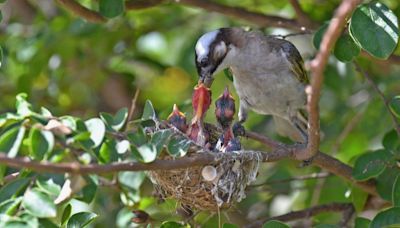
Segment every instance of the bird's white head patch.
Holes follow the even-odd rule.
[[[210,32],[209,32],[200,37],[196,44],[195,49],[197,56],[197,60],[199,61],[205,57],[208,56],[210,49],[211,44],[214,42],[219,32],[218,30]]]

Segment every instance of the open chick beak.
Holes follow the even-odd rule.
[[[195,112],[195,114],[192,120],[192,124],[202,119],[207,110],[208,110],[211,103],[211,93],[210,89],[206,87],[203,83],[199,83],[195,88],[195,91],[193,95],[192,102],[193,108]]]

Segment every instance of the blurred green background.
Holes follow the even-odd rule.
[[[186,114],[191,117],[191,92],[198,79],[194,64],[194,46],[197,38],[206,32],[220,27],[243,26],[257,28],[247,21],[229,18],[224,15],[173,3],[166,3],[148,9],[128,11],[104,24],[88,23],[68,12],[52,0],[31,1],[25,0],[10,0],[0,5],[3,17],[0,27],[0,45],[3,49],[4,59],[0,72],[0,113],[13,110],[16,93],[26,92],[35,108],[46,107],[56,115],[75,115],[86,119],[95,116],[101,111],[114,112],[123,107],[129,107],[135,91],[141,89],[135,116],[140,115],[145,99],[151,99],[161,119],[166,118],[175,102]],[[382,136],[392,128],[390,117],[381,100],[363,77],[354,70],[353,64],[340,62],[332,56],[327,67],[320,105],[323,136],[321,150],[334,155],[342,161],[351,164],[357,155],[381,146]],[[249,196],[237,206],[241,216],[253,218],[264,215],[276,215],[317,204],[331,202],[350,202],[354,200],[352,187],[337,177],[329,177],[322,180],[296,181],[270,185],[249,190]],[[101,215],[95,222],[100,227],[126,226],[131,215],[112,188],[103,187],[98,193],[95,202],[90,206]],[[400,65],[376,60],[369,56],[357,57],[358,62],[369,71],[381,90],[390,98],[400,93]],[[221,0],[216,2],[227,5],[243,7],[252,11],[295,18],[294,12],[288,1],[234,0]],[[281,161],[273,164],[263,164],[257,182],[287,178],[321,171],[314,167],[299,168],[297,162]],[[150,183],[147,179],[141,190],[141,200],[133,206],[144,209],[154,217],[161,218],[175,216],[176,202],[167,202],[157,206],[152,198]],[[300,2],[306,13],[319,24],[331,18],[340,1],[305,0]],[[252,113],[246,127],[278,139],[286,141],[275,134],[268,117],[258,116]],[[301,52],[306,62],[312,58],[316,51],[312,44],[312,34],[290,37]],[[217,78],[212,89],[214,101],[227,85],[233,92],[233,85],[222,72]],[[196,217],[207,227],[216,224],[217,215],[206,222],[207,212]],[[383,1],[399,17],[400,4],[398,0]],[[315,218],[326,223],[338,221],[339,217],[324,214]],[[258,28],[271,34],[290,34],[288,30],[268,28]],[[245,148],[264,149],[261,145],[244,139]],[[96,9],[97,1],[79,1],[89,7]],[[207,119],[210,123],[214,121],[210,110]],[[400,55],[399,46],[394,54]]]

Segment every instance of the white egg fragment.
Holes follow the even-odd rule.
[[[208,165],[209,166],[205,166],[202,170],[202,175],[204,179],[204,180],[212,182],[210,181],[213,181],[217,176],[217,171],[215,167]]]

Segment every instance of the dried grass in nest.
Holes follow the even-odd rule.
[[[217,170],[217,176],[211,181],[206,181],[201,174],[204,167],[200,166],[182,169],[150,171],[149,175],[159,195],[163,198],[172,198],[177,200],[181,203],[195,209],[210,211],[217,211],[221,209],[228,209],[236,202],[238,202],[245,198],[245,190],[246,186],[255,180],[260,162],[262,157],[260,153],[254,152],[237,151],[225,153],[216,152],[218,157],[218,164],[209,164]],[[186,156],[192,156],[202,151],[191,150]],[[168,155],[163,158],[168,160],[173,158]]]

